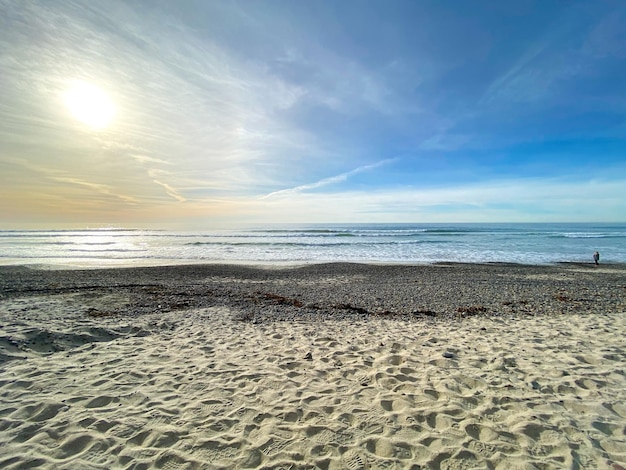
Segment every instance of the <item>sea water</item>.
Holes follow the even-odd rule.
[[[276,225],[236,230],[176,231],[114,229],[37,231],[0,231],[0,264],[97,267],[218,262],[260,264],[336,262],[364,262],[425,264],[439,262],[500,262],[530,264],[549,264],[561,262],[593,262],[593,252],[600,251],[602,263],[626,263],[626,224],[333,224],[329,225]]]

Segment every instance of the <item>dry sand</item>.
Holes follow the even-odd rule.
[[[132,270],[49,272],[15,268],[0,268],[0,443],[0,468],[110,469],[115,468],[312,468],[553,469],[570,468],[619,470],[626,465],[626,267],[615,266],[598,270],[583,266],[529,267],[502,266],[388,267],[328,265],[298,269],[271,270],[219,267]]]

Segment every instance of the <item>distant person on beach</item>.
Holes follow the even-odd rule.
[[[599,263],[600,255],[598,251],[595,251],[593,255],[593,258],[596,265],[600,264]]]

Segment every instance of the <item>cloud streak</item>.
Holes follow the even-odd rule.
[[[387,159],[374,163],[375,164],[364,165],[344,173],[317,181],[313,183],[306,184],[291,188],[275,191],[261,197],[260,199],[266,199],[278,196],[283,196],[315,189],[334,184],[346,181],[350,177],[360,173],[372,170],[397,160],[398,159]]]
[[[133,204],[138,204],[138,199],[122,194],[117,194],[111,186],[103,184],[80,180],[75,178],[53,176],[49,178],[57,182],[80,186],[90,189],[99,194],[116,198],[126,203]]]
[[[174,199],[180,202],[185,202],[187,199],[181,195],[173,188],[169,185],[155,179],[153,182],[163,187],[166,191],[166,193]]]

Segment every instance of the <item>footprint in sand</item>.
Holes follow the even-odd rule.
[[[342,455],[342,460],[343,468],[350,470],[363,470],[369,468],[366,456],[362,453],[358,451],[353,450],[349,450]]]
[[[488,426],[473,423],[466,426],[464,431],[472,438],[485,443],[495,441],[498,437],[498,433]]]
[[[266,442],[259,447],[259,450],[264,454],[268,456],[274,455],[278,453],[288,446],[290,442],[286,440],[281,439],[272,437],[270,437]]]
[[[379,457],[387,459],[393,458],[395,459],[410,460],[413,456],[410,445],[404,442],[392,442],[385,438],[381,437],[374,439],[369,439],[366,443],[366,447],[369,452]]]
[[[167,470],[181,470],[189,467],[190,464],[191,463],[179,456],[171,452],[167,452],[156,460],[155,467],[160,469]]]

